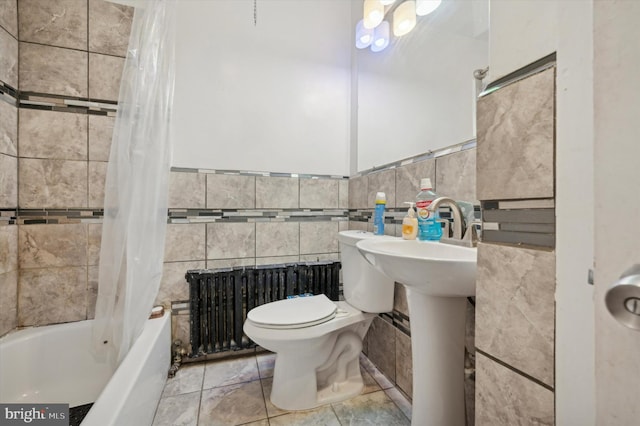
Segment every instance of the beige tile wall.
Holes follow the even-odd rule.
[[[478,350],[476,398],[476,425],[512,424],[554,424],[555,276],[555,252],[549,249],[537,249],[533,247],[502,245],[485,242],[478,245],[478,271],[476,293],[477,308],[475,344]],[[554,158],[555,136],[554,132],[555,66],[499,89],[478,100],[477,195],[481,201],[544,198],[553,206],[554,190]]]
[[[395,168],[365,174],[349,178],[349,210],[369,210],[373,209],[376,191],[384,191],[387,197],[387,208],[407,208],[404,201],[414,201],[419,190],[420,180],[426,177],[430,178],[436,192],[440,195],[478,204],[475,193],[476,149],[468,149],[400,166]],[[400,329],[394,326],[393,321],[388,316],[375,318],[365,340],[365,352],[371,361],[391,380],[411,398],[412,392],[412,371],[411,338]],[[467,312],[467,362],[472,368],[475,350],[474,343],[474,333],[475,309],[469,302]],[[404,285],[396,283],[394,298],[394,312],[410,317]],[[466,377],[467,407],[473,418],[474,381],[470,374]],[[372,231],[372,223],[350,220],[349,229]],[[401,226],[393,224],[385,224],[385,235],[401,236]]]
[[[497,200],[539,198],[553,198],[554,194],[555,66],[498,90],[477,100],[477,134],[477,195],[479,200]]]
[[[478,353],[476,363],[476,402],[475,407],[476,413],[475,424],[480,425],[544,425],[551,426],[555,424],[554,415],[554,393],[550,390],[543,387]]]
[[[18,275],[18,227],[15,225],[0,225],[0,337],[13,329],[17,326],[17,297]]]
[[[15,89],[18,89],[18,42],[16,38],[3,28],[0,28],[0,52],[3,52],[0,56],[0,80]]]
[[[322,260],[339,260],[337,233],[348,228],[348,221],[331,220],[323,215],[323,211],[344,208],[348,199],[348,179],[281,177],[201,173],[193,171],[172,171],[170,178],[169,203],[171,209],[202,209],[231,210],[238,209],[239,220],[222,220],[206,223],[173,223],[168,225],[165,249],[165,272],[156,302],[169,307],[172,301],[188,300],[188,289],[184,275],[188,269],[220,268]],[[174,320],[174,337],[188,343],[189,324],[187,315],[175,315]],[[308,215],[301,219],[266,218],[261,215],[265,211],[308,210]]]
[[[49,95],[117,101],[119,82],[134,9],[101,0],[20,0],[2,0],[0,7],[0,81],[22,92],[33,92],[33,96]],[[80,113],[20,108],[0,100],[0,204],[3,209],[51,209],[102,208],[105,178],[114,118]],[[0,250],[8,255],[0,268],[0,336],[17,326],[39,325],[79,320],[93,317],[97,285],[97,268],[100,245],[101,224],[71,220],[64,223],[5,225],[8,221],[0,221]]]
[[[1,27],[10,33],[13,37],[17,39],[18,33],[18,18],[17,20],[18,13],[17,0],[5,0],[0,3],[0,27]]]
[[[18,324],[18,226],[10,222],[11,211],[15,211],[18,205],[18,160],[17,156],[18,140],[18,110],[13,99],[5,94],[0,101],[0,209],[9,209],[0,215],[0,337],[14,329]],[[18,90],[18,63],[17,16],[17,0],[0,1],[0,60],[0,83]]]

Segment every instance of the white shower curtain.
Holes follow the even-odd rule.
[[[93,333],[93,347],[96,354],[119,364],[142,331],[158,292],[162,273],[167,215],[167,199],[171,157],[170,130],[174,83],[175,0],[148,0],[138,3],[135,10],[127,55],[122,76],[118,108],[108,166],[105,190],[105,201],[99,272],[99,284]]]

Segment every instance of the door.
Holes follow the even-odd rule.
[[[604,294],[626,269],[640,261],[640,28],[640,2],[632,1],[602,2],[594,1],[594,157],[595,221],[594,225],[595,287],[596,425],[637,425],[640,418],[640,332],[624,327],[615,320],[607,310],[604,303]],[[575,214],[581,214],[578,207]]]

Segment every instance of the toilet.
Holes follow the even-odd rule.
[[[243,327],[245,334],[260,346],[276,353],[272,390],[270,398],[273,405],[286,410],[307,410],[326,404],[342,401],[360,394],[363,388],[359,362],[363,339],[376,313],[393,311],[394,282],[374,269],[361,255],[356,247],[358,241],[368,238],[394,238],[361,231],[341,231],[338,236],[342,264],[344,301],[333,302],[323,294],[282,300],[261,305],[249,311]]]

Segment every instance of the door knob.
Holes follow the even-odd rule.
[[[640,264],[635,264],[624,272],[620,278],[607,292],[605,296],[605,300],[606,306],[611,315],[623,325],[635,330],[640,330]]]

